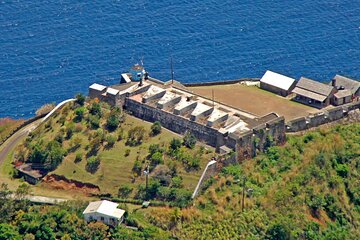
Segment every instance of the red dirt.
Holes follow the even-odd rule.
[[[63,176],[60,176],[55,174],[52,174],[45,176],[42,181],[52,188],[57,189],[78,191],[86,194],[87,195],[96,194],[100,193],[100,188],[97,186],[93,184],[89,183],[84,183],[74,180],[68,179]]]

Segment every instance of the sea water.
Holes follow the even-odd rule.
[[[296,78],[303,76],[327,83],[336,73],[360,79],[359,63],[360,51],[360,1],[334,0],[271,1],[257,0],[190,0],[176,1],[162,0],[150,1],[146,0],[114,1],[107,0],[95,1],[11,1],[1,0],[0,5],[0,117],[26,118],[33,116],[37,108],[46,103],[57,102],[72,97],[79,92],[86,94],[88,86],[95,82],[107,85],[118,83],[121,73],[127,71],[133,64],[142,62],[150,75],[162,80],[170,79],[170,57],[174,58],[174,78],[184,83],[222,80],[246,77],[260,77],[268,69]]]

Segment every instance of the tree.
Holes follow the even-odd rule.
[[[100,159],[97,157],[93,156],[87,159],[86,170],[91,173],[95,173],[97,170],[100,164]]]
[[[75,103],[76,103],[81,106],[83,106],[85,102],[85,98],[86,99],[84,95],[80,93],[79,92],[76,96],[76,98]]]
[[[0,224],[0,240],[20,240],[22,239],[17,230],[16,227],[12,226],[8,224]]]
[[[85,112],[85,108],[84,107],[80,107],[75,109],[75,113],[76,117],[74,119],[75,122],[81,122],[84,116]]]
[[[155,136],[161,133],[162,127],[160,122],[158,121],[157,121],[153,123],[151,127],[151,135],[154,136]]]
[[[113,135],[109,134],[111,135],[107,135],[106,137],[107,147],[109,148],[113,147],[116,142],[117,138]]]
[[[103,116],[102,115],[101,105],[99,103],[95,102],[91,105],[91,106],[89,110],[89,111],[91,115],[95,115],[99,117]]]
[[[196,137],[192,134],[190,132],[186,132],[183,138],[183,145],[187,147],[188,148],[193,149],[195,147],[196,141]]]
[[[279,223],[276,223],[269,227],[269,228],[266,233],[266,235],[265,239],[272,240],[285,240],[290,238],[290,234],[288,230],[284,225]]]
[[[154,167],[159,164],[162,164],[163,162],[163,156],[161,152],[156,152],[153,154],[152,155],[150,159],[150,164],[153,168]]]
[[[173,138],[170,143],[170,147],[172,150],[176,150],[180,148],[181,147],[181,143],[180,139],[174,138]]]
[[[116,130],[120,123],[119,117],[117,115],[113,114],[111,114],[107,120],[106,125],[109,131],[113,131]]]
[[[128,138],[126,144],[130,146],[135,146],[141,144],[145,134],[145,130],[144,127],[140,126],[137,126],[129,130],[128,134]]]

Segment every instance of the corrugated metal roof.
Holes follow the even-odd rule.
[[[352,92],[349,90],[339,90],[338,92],[333,95],[337,98],[341,98],[345,97],[352,96]]]
[[[264,82],[265,83],[276,87],[285,90],[289,90],[295,81],[295,79],[289,77],[267,70],[266,72],[260,80],[260,82]]]
[[[308,97],[308,98],[316,100],[322,102],[328,97],[326,96],[309,91],[298,87],[295,87],[293,91],[292,92],[302,96]]]
[[[316,81],[303,77],[302,76],[296,85],[296,87],[301,88],[305,90],[311,91],[311,92],[326,96],[326,97],[330,95],[330,94],[334,88],[333,87]]]
[[[350,90],[351,92],[351,94],[355,94],[358,90],[360,87],[360,82],[346,77],[340,75],[336,75],[334,78],[336,81],[336,87],[338,87],[343,86],[346,90]],[[331,86],[331,81],[330,84]]]
[[[119,219],[122,217],[125,212],[124,210],[120,209],[117,208],[118,204],[110,201],[104,200],[100,201],[90,202],[86,209],[84,210],[83,214],[98,213],[99,213],[112,217]]]

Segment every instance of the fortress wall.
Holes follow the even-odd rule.
[[[338,120],[344,117],[344,114],[343,107],[341,106],[334,108],[327,111],[324,113],[326,114],[329,121],[333,121]]]
[[[295,132],[305,130],[309,128],[316,127],[320,126],[321,125],[344,118],[348,113],[352,111],[360,108],[360,102],[356,102],[348,104],[341,106],[335,107],[328,110],[326,110],[315,115],[311,115],[305,118],[305,117],[298,118],[293,120],[286,123],[286,131],[289,132]]]
[[[89,89],[89,97],[92,99],[96,98],[101,99],[102,99],[102,95],[106,90],[105,91],[101,91],[90,88]]]
[[[329,120],[324,112],[322,112],[316,115],[314,115],[308,116],[309,123],[309,127],[315,127],[329,122]]]
[[[168,112],[163,111],[138,102],[132,99],[126,98],[125,101],[125,109],[130,112],[134,116],[140,118],[147,121],[153,122],[157,121],[161,122],[162,126],[170,130],[180,134],[184,134],[187,130],[191,132],[195,137],[201,141],[203,141],[207,144],[214,147],[218,147],[217,142],[218,131],[217,130],[186,119]]]

